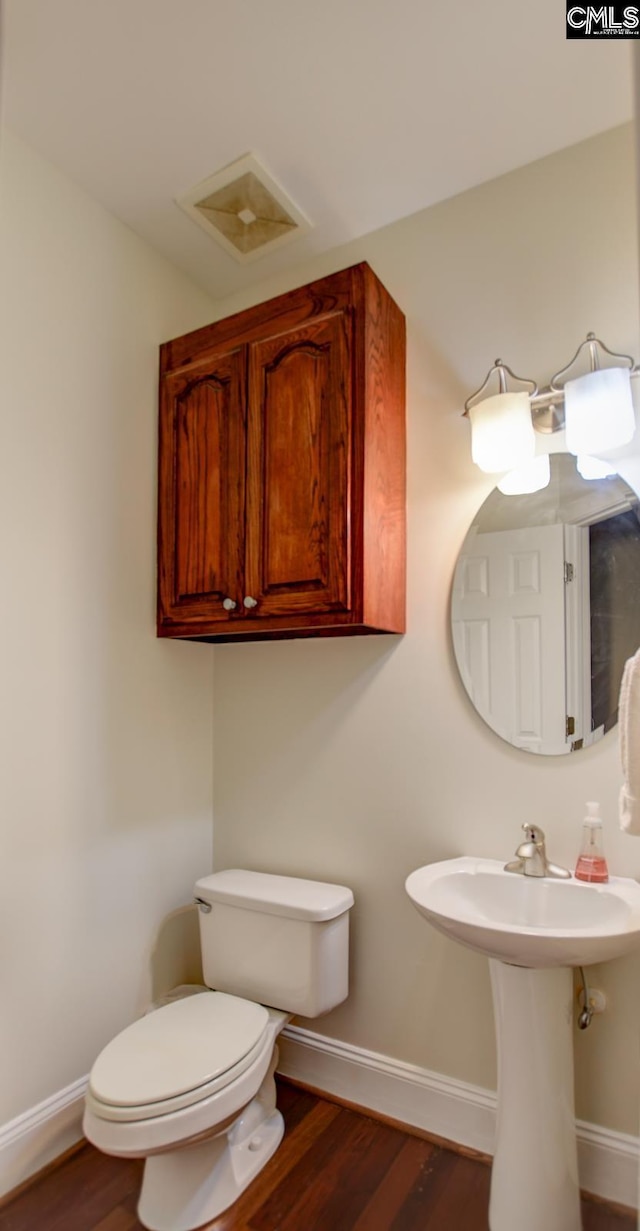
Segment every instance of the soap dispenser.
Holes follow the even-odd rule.
[[[580,880],[592,883],[606,883],[609,879],[607,863],[604,856],[603,845],[602,820],[600,816],[600,805],[596,802],[587,802],[587,813],[583,822],[582,844],[575,870],[575,877]]]

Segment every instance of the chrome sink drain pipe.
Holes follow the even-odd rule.
[[[578,1025],[579,1029],[584,1030],[590,1026],[593,1014],[593,1011],[590,1006],[590,997],[584,969],[581,965],[578,969],[582,984],[583,1005],[578,1018]]]

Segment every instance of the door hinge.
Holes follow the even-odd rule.
[[[574,580],[575,574],[575,568],[573,564],[565,560],[564,565],[564,582],[568,583]]]
[[[575,734],[575,716],[566,716],[566,737]]]

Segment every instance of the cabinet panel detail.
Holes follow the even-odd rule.
[[[347,607],[349,574],[347,546],[349,453],[349,375],[348,322],[341,314],[305,328],[285,339],[271,340],[251,347],[249,373],[250,400],[247,541],[247,586],[251,593],[258,592],[264,610],[323,610]]]
[[[160,430],[170,446],[170,460],[161,471],[160,484],[170,514],[173,531],[173,552],[166,556],[165,576],[159,578],[166,611],[179,613],[181,619],[199,615],[203,603],[213,602],[220,619],[229,618],[222,604],[227,597],[236,598],[239,588],[240,561],[243,553],[244,489],[244,417],[243,406],[244,364],[241,352],[220,359],[214,370],[189,375],[179,374],[167,381],[164,393],[164,421]]]
[[[225,573],[224,564],[228,527],[225,506],[221,499],[221,491],[228,468],[223,461],[228,453],[225,427],[229,419],[229,383],[211,378],[192,383],[176,400],[177,429],[176,484],[176,600],[214,592],[220,588],[220,579]]]

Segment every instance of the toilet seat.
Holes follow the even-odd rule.
[[[97,1100],[88,1092],[86,1098],[83,1129],[88,1140],[106,1153],[122,1157],[145,1157],[154,1153],[174,1149],[199,1137],[240,1113],[257,1093],[273,1059],[274,1047],[278,1035],[290,1016],[282,1011],[268,1009],[268,1022],[255,1056],[238,1076],[225,1082],[219,1090],[198,1098],[190,1105],[170,1111],[161,1103],[146,1107],[141,1118],[120,1121],[112,1119],[114,1108]]]
[[[169,1004],[136,1021],[107,1045],[92,1067],[87,1101],[93,1112],[102,1119],[116,1121],[137,1121],[157,1117],[192,1105],[223,1089],[248,1069],[260,1054],[270,1015],[262,1005],[223,993],[208,991]]]

